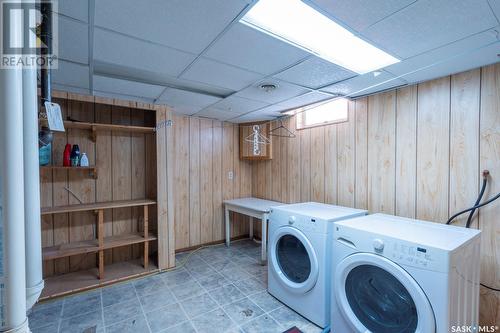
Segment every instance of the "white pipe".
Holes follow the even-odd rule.
[[[39,167],[38,136],[38,118],[37,87],[36,68],[23,69],[23,115],[24,157],[24,201],[25,223],[26,267],[26,299],[28,311],[36,303],[41,293],[44,286],[42,274],[41,233]]]
[[[2,191],[3,252],[3,282],[4,288],[3,302],[4,309],[2,330],[9,332],[30,332],[27,326],[26,309],[25,251],[24,214],[24,185],[23,162],[23,125],[22,102],[22,68],[0,69],[0,170]],[[22,39],[22,25],[17,16],[9,28],[11,29],[11,36],[15,36],[19,46]]]

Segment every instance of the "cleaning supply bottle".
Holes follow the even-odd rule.
[[[70,144],[66,144],[65,149],[63,155],[63,166],[67,167],[71,166],[71,158],[70,160],[71,152],[71,146]]]
[[[80,166],[83,167],[88,167],[89,165],[89,161],[87,156],[86,153],[82,153],[82,154],[80,158]]]
[[[80,153],[79,146],[75,144],[72,149],[70,157],[71,161],[71,165],[72,167],[76,167],[79,166],[80,160]]]

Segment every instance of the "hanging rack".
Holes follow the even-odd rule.
[[[295,138],[296,136],[290,129],[283,125],[283,123],[282,119],[278,119],[280,124],[281,125],[277,127],[271,130],[270,129],[269,135],[279,137],[291,138]],[[278,134],[272,133],[277,131],[279,131],[278,130],[282,129],[287,133],[285,134]]]

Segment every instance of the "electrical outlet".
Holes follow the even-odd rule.
[[[228,178],[229,180],[233,180],[234,179],[234,175],[233,171],[229,171],[228,174]]]

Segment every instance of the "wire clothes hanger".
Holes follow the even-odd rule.
[[[270,129],[269,135],[279,137],[291,138],[295,138],[296,136],[290,129],[283,125],[283,122],[280,118],[279,120],[280,126],[277,127],[271,130]],[[282,134],[274,133],[280,130],[281,129],[285,130],[285,134]]]
[[[251,134],[245,138],[245,141],[248,142],[256,144],[271,144],[271,140],[260,133],[260,126],[258,125],[254,125],[252,134]]]

